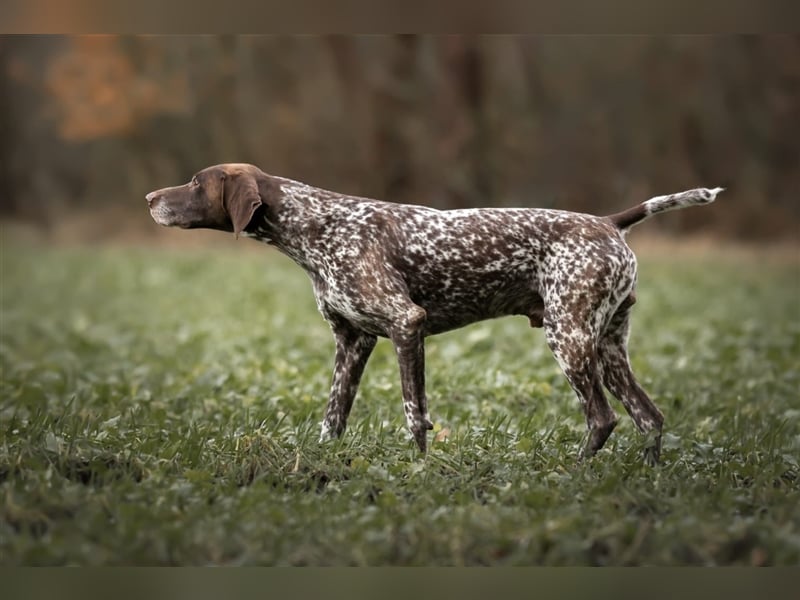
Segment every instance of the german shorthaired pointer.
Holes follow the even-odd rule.
[[[656,213],[712,202],[722,188],[692,190],[655,198],[607,218],[556,210],[521,208],[491,208],[442,211],[420,206],[396,204],[335,193],[265,173],[250,164],[224,164],[203,169],[186,184],[154,191],[146,195],[151,215],[158,224],[186,228],[209,228],[248,236],[276,247],[300,265],[310,276],[318,308],[333,330],[336,346],[332,386],[322,426],[322,440],[343,434],[362,373],[378,336],[389,338],[397,352],[406,422],[421,451],[426,451],[426,432],[432,428],[425,391],[424,338],[482,320],[508,315],[526,315],[532,327],[544,327],[547,342],[582,404],[588,427],[588,439],[581,456],[593,456],[604,444],[618,421],[603,392],[603,385],[622,402],[638,429],[650,439],[645,458],[650,463],[658,462],[663,415],[633,377],[626,348],[637,273],[636,258],[624,239],[628,229]]]

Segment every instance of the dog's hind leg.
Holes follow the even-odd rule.
[[[589,432],[587,441],[580,458],[591,457],[601,449],[617,424],[617,419],[604,394],[596,349],[597,331],[598,326],[591,312],[580,313],[575,311],[582,305],[578,303],[566,307],[560,300],[548,303],[544,318],[544,327],[546,340],[568,380],[580,400],[585,416]]]
[[[662,414],[638,383],[631,369],[627,349],[627,342],[629,331],[629,316],[634,299],[631,295],[616,311],[599,341],[598,349],[602,372],[603,382],[612,394],[619,399],[634,422],[639,431],[646,435],[651,434],[652,438],[645,450],[645,461],[649,464],[656,464],[660,458],[661,442],[661,434],[664,418]]]

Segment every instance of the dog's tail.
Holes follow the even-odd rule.
[[[626,231],[640,222],[658,213],[698,205],[708,204],[714,201],[718,193],[725,189],[720,187],[712,189],[702,188],[694,189],[674,194],[654,197],[638,205],[621,212],[610,215],[607,218],[622,231]]]

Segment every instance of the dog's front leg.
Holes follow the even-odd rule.
[[[336,345],[335,362],[329,398],[322,426],[320,441],[340,436],[345,430],[347,421],[365,366],[377,340],[376,336],[357,330],[347,322],[331,322]]]
[[[424,325],[426,315],[425,310],[412,303],[399,317],[390,331],[390,338],[397,354],[400,372],[404,410],[408,427],[421,451],[426,453],[427,445],[427,431],[433,429],[428,412],[425,390]]]

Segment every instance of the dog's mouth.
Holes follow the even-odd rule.
[[[173,211],[166,207],[162,202],[154,206],[151,206],[149,210],[152,218],[157,224],[168,227],[172,227],[175,226],[184,228],[186,227],[176,220],[176,216]]]

